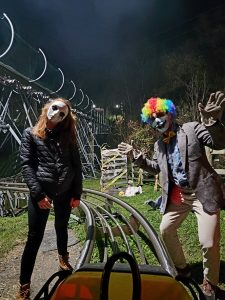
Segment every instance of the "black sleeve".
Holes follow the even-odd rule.
[[[82,184],[82,168],[80,156],[79,151],[77,145],[73,145],[72,148],[72,160],[74,172],[74,178],[73,180],[71,192],[73,198],[80,199],[82,192],[83,187]]]
[[[21,140],[20,153],[21,162],[22,168],[22,173],[24,180],[28,187],[29,188],[31,197],[37,202],[41,200],[45,197],[45,194],[42,189],[41,186],[36,177],[36,169],[37,163],[36,150],[36,146],[33,139],[32,130],[31,128],[26,128],[28,129],[25,129]]]

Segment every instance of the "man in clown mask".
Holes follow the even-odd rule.
[[[20,154],[22,163],[22,175],[29,188],[30,194],[30,198],[28,202],[28,219],[29,229],[26,243],[21,260],[20,283],[20,287],[17,299],[19,300],[30,299],[30,290],[31,278],[37,254],[42,241],[50,210],[54,208],[56,239],[60,270],[72,270],[73,269],[69,262],[69,254],[67,250],[68,234],[68,225],[71,209],[79,205],[82,191],[82,169],[76,137],[76,118],[72,113],[69,101],[61,98],[57,98],[50,102],[46,103],[42,109],[40,117],[34,127],[25,129],[21,142]]]
[[[203,282],[202,289],[207,299],[225,299],[224,295],[220,296],[223,292],[217,287],[219,279],[220,255],[220,209],[225,206],[225,191],[224,186],[219,176],[208,162],[206,155],[204,145],[214,149],[225,149],[225,126],[220,122],[225,108],[225,96],[222,92],[211,93],[208,103],[205,107],[200,103],[198,107],[201,115],[201,123],[195,122],[186,123],[181,126],[177,124],[175,120],[176,114],[176,109],[174,104],[170,99],[150,98],[145,104],[142,110],[142,121],[150,125],[162,134],[161,138],[154,144],[154,155],[152,160],[148,159],[139,150],[134,148],[134,146],[124,143],[118,145],[119,151],[123,154],[129,154],[136,165],[154,175],[161,173],[162,199],[160,210],[163,215],[160,227],[161,234],[179,275],[188,277],[191,276],[191,271],[189,266],[186,261],[182,247],[178,237],[177,231],[190,212],[193,211],[198,221],[198,232],[203,258]]]

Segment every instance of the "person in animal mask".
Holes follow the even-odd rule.
[[[220,255],[220,209],[225,206],[225,191],[224,186],[219,176],[208,162],[206,155],[204,145],[214,149],[225,149],[225,126],[220,122],[225,108],[225,95],[219,91],[211,94],[206,106],[200,103],[198,107],[201,115],[201,123],[195,122],[189,122],[179,126],[176,121],[176,107],[170,99],[152,98],[148,99],[142,110],[142,121],[148,124],[161,133],[161,136],[156,142],[154,146],[154,155],[152,160],[149,159],[137,149],[133,146],[125,143],[118,144],[118,148],[121,153],[130,155],[133,159],[134,163],[146,171],[154,175],[161,173],[160,181],[162,188],[162,199],[160,207],[162,218],[160,229],[162,237],[179,275],[187,277],[191,275],[191,270],[186,261],[182,246],[178,237],[177,231],[190,212],[193,211],[198,221],[198,232],[203,258],[203,282],[202,289],[205,295],[210,299],[225,299],[220,297],[221,290],[217,287],[219,279]]]
[[[80,158],[75,129],[77,119],[72,113],[69,101],[61,98],[57,98],[46,104],[42,109],[41,115],[34,127],[25,129],[21,142],[20,154],[22,165],[22,173],[24,180],[28,186],[30,193],[30,198],[28,204],[28,220],[29,228],[28,235],[21,261],[20,282],[20,289],[17,299],[30,299],[30,289],[31,277],[35,263],[37,253],[42,241],[50,209],[54,209],[55,221],[56,240],[59,258],[59,266],[60,270],[73,270],[69,262],[69,254],[67,250],[68,236],[68,223],[71,209],[79,205],[82,192],[82,171]]]

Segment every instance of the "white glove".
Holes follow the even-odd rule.
[[[205,106],[201,103],[198,104],[198,108],[200,112],[201,120],[201,121],[204,125],[209,126],[213,125],[217,120],[221,121],[224,112],[225,106],[225,96],[223,92],[217,91],[218,92],[214,93],[211,94],[207,103]]]
[[[142,152],[134,147],[134,146],[123,142],[118,145],[118,150],[121,155],[128,155],[131,159],[135,159],[136,160],[140,155],[141,157]]]
[[[120,154],[125,155],[131,154],[133,150],[133,146],[129,144],[123,142],[118,145],[118,150]]]

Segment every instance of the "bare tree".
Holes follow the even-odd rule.
[[[205,73],[200,74],[200,73],[193,75],[190,80],[186,83],[184,81],[184,87],[185,89],[183,95],[180,100],[179,102],[178,111],[178,122],[180,123],[184,123],[190,121],[200,121],[200,116],[198,110],[198,103],[200,102],[204,103],[207,97],[208,92],[208,88],[207,84],[206,75]]]
[[[208,92],[206,76],[206,75],[205,71],[203,74],[197,74],[193,75],[191,79],[186,85],[185,100],[183,104],[182,110],[187,112],[188,111],[189,112],[189,116],[191,121],[199,119],[198,104],[200,102],[204,103],[206,96]]]

